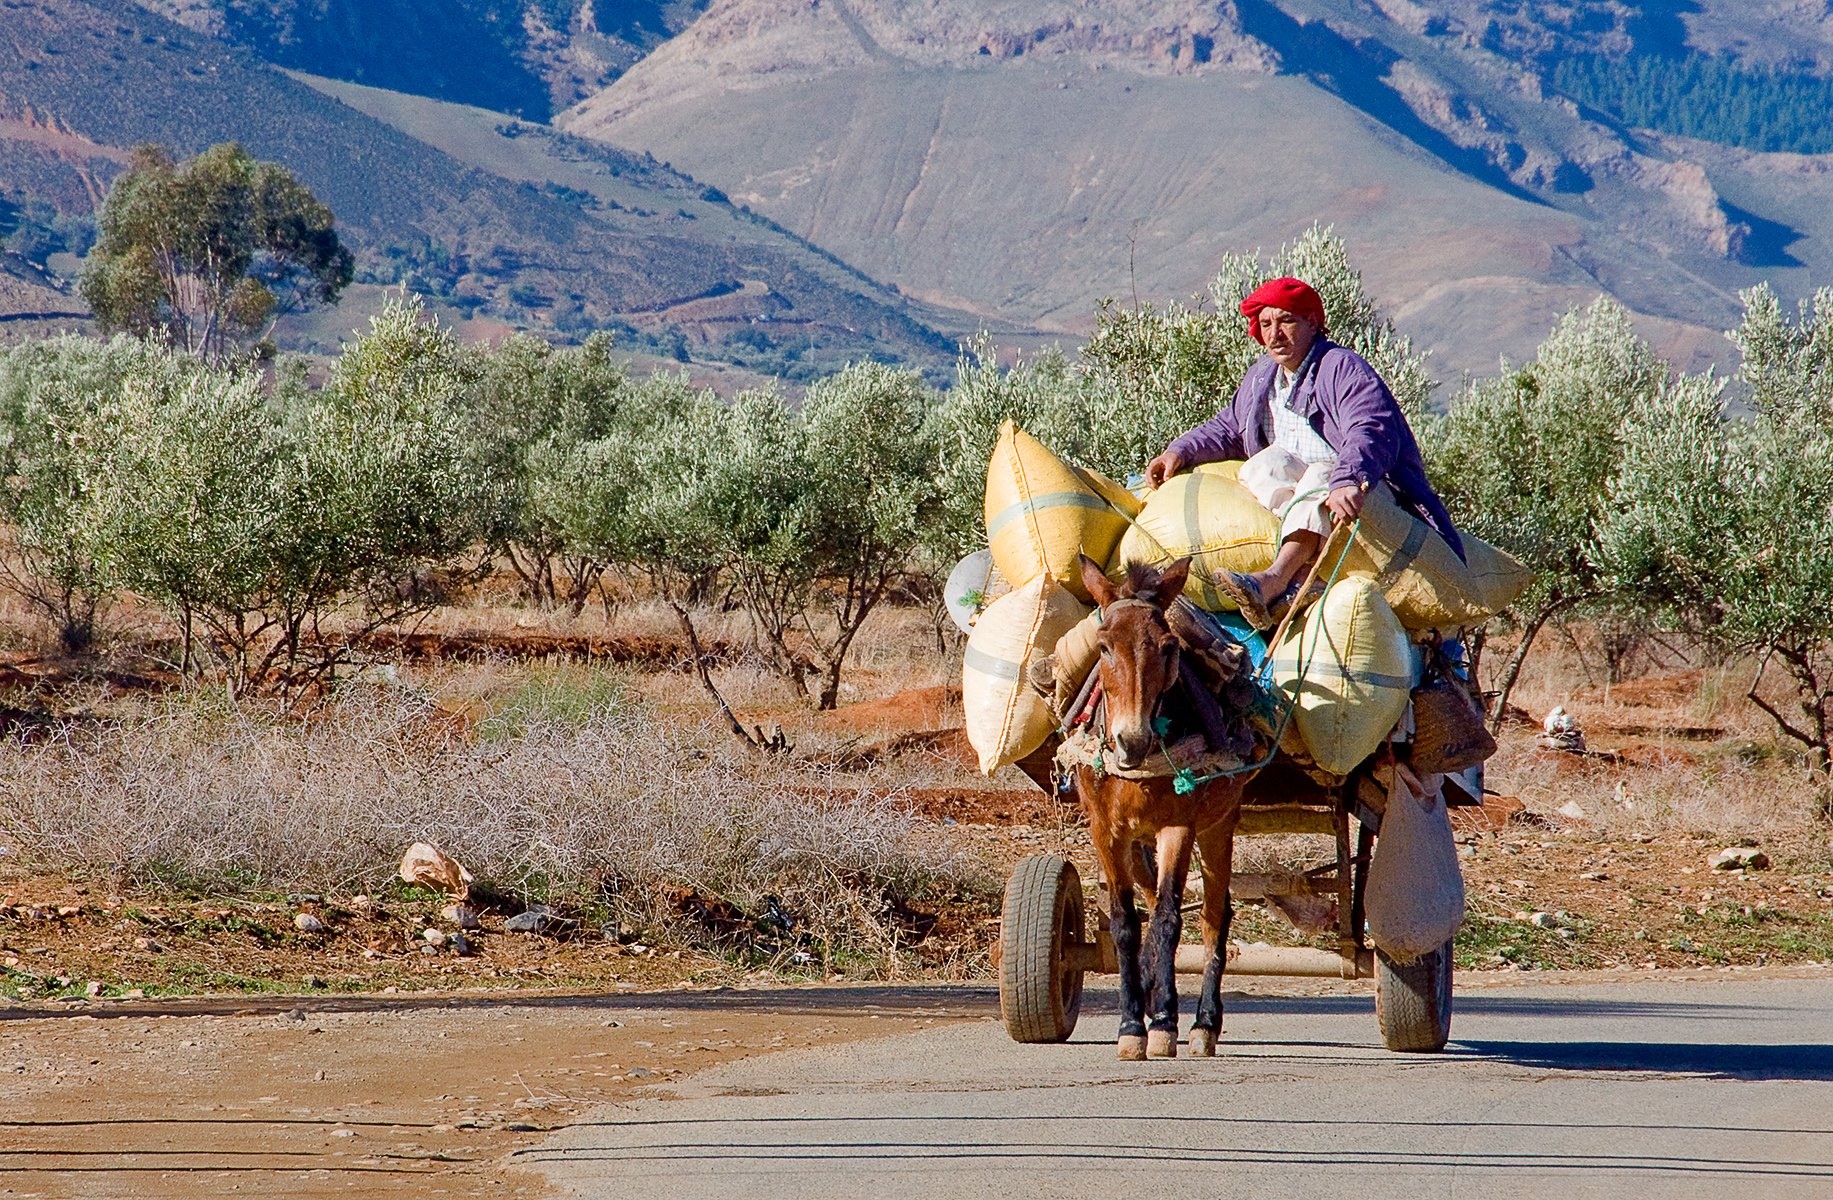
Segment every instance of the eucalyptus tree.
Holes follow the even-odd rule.
[[[104,329],[144,334],[158,332],[186,351],[218,363],[245,340],[259,334],[276,314],[311,303],[334,301],[353,277],[353,259],[336,234],[332,212],[283,165],[255,160],[235,143],[222,143],[180,163],[159,145],[137,146],[127,170],[115,180],[98,218],[98,238],[86,262],[80,290]]]

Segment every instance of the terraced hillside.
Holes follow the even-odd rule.
[[[469,108],[393,115],[419,137],[125,0],[6,0],[0,21],[0,199],[70,218],[91,213],[133,143],[156,140],[188,153],[218,141],[239,140],[257,156],[285,162],[332,208],[368,279],[407,282],[463,314],[563,333],[623,327],[627,341],[755,360],[772,369],[866,352],[936,365],[950,360],[953,345],[916,318],[901,298],[833,259],[735,208],[720,194],[652,159],[556,136],[546,129]],[[680,307],[724,296],[744,298],[726,303]]]

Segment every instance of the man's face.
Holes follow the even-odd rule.
[[[1257,315],[1259,333],[1266,348],[1277,363],[1288,370],[1296,370],[1303,362],[1318,334],[1317,326],[1307,318],[1276,307],[1264,307]]]

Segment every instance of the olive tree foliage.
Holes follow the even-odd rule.
[[[129,168],[115,181],[99,215],[97,241],[86,262],[80,290],[105,330],[164,334],[176,346],[218,363],[243,341],[259,333],[275,314],[309,303],[333,301],[353,278],[353,258],[336,235],[332,214],[292,173],[279,164],[254,160],[239,145],[224,142],[180,164],[161,146],[136,147]]]
[[[0,580],[50,622],[65,652],[80,652],[91,646],[117,586],[105,567],[106,552],[97,544],[94,497],[83,488],[81,465],[93,448],[89,435],[104,399],[119,394],[130,380],[156,381],[156,386],[173,386],[199,373],[200,365],[193,359],[168,353],[162,347],[123,335],[106,341],[69,335],[19,345],[0,353],[0,521],[8,532],[0,560]]]
[[[695,603],[718,590],[727,590],[749,616],[758,653],[793,687],[822,709],[837,705],[844,663],[866,620],[914,569],[942,506],[933,470],[933,396],[915,372],[859,363],[813,385],[796,407],[772,389],[746,390],[728,403],[690,389],[682,378],[660,374],[632,387],[604,437],[535,459],[534,500],[571,552],[637,570],[672,607],[699,661],[702,643],[691,612]]]
[[[84,427],[76,472],[99,565],[106,577],[167,607],[183,631],[182,671],[199,669],[199,646],[236,688],[290,690],[327,676],[365,634],[436,603],[431,577],[459,566],[482,533],[489,493],[459,397],[467,379],[468,359],[450,332],[432,325],[416,302],[394,302],[373,320],[370,331],[342,353],[323,389],[270,395],[258,373],[218,369],[132,375],[100,402]]]
[[[1716,382],[1686,378],[1639,404],[1629,416],[1624,452],[1596,538],[1597,560],[1618,593],[1665,626],[1687,631],[1728,652],[1751,652],[1757,660],[1747,697],[1772,718],[1783,735],[1803,746],[1823,817],[1833,819],[1833,445],[1833,292],[1825,289],[1791,321],[1766,285],[1743,293],[1745,318],[1731,336],[1743,355],[1738,378],[1747,386],[1752,416],[1730,417]],[[1760,690],[1770,670],[1778,669],[1793,692],[1793,713],[1773,705]]]
[[[837,705],[844,662],[864,623],[897,585],[912,574],[927,532],[940,512],[940,491],[930,471],[933,395],[916,372],[864,362],[813,384],[794,412],[773,391],[741,397],[729,410],[720,466],[705,479],[721,537],[727,540],[736,588],[771,663],[823,711]]]
[[[1529,363],[1468,384],[1451,402],[1447,415],[1421,429],[1421,442],[1434,484],[1458,526],[1514,554],[1536,572],[1535,581],[1511,609],[1521,635],[1496,679],[1491,718],[1497,724],[1535,638],[1546,623],[1567,611],[1605,601],[1611,588],[1596,560],[1592,531],[1607,509],[1611,481],[1618,471],[1631,411],[1661,393],[1668,380],[1668,366],[1634,333],[1627,310],[1606,297],[1562,317]]]
[[[613,356],[610,336],[599,332],[577,347],[557,347],[525,333],[512,336],[490,351],[480,352],[476,377],[467,392],[485,472],[497,484],[487,537],[491,545],[501,550],[533,600],[544,607],[566,606],[577,617],[602,577],[604,562],[570,547],[560,528],[533,495],[537,482],[551,478],[551,464],[564,462],[575,446],[604,437],[612,428],[618,409],[632,386],[624,365]]]

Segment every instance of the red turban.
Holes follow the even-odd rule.
[[[1320,296],[1309,284],[1292,277],[1282,277],[1266,282],[1252,292],[1240,305],[1240,311],[1249,320],[1249,331],[1256,341],[1262,341],[1257,318],[1263,308],[1272,307],[1279,308],[1310,320],[1322,334],[1326,327],[1324,308]]]

